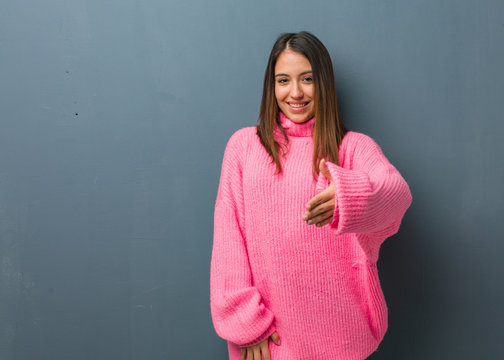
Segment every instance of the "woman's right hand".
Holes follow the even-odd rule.
[[[269,338],[268,338],[263,341],[255,345],[248,347],[241,347],[241,355],[240,360],[262,360],[261,353],[265,360],[271,360],[269,352],[268,342]],[[280,340],[276,330],[270,337],[276,345],[280,345]]]

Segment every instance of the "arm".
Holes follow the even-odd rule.
[[[333,180],[335,193],[335,202],[336,206],[333,220],[329,225],[337,235],[348,233],[362,233],[372,237],[384,239],[397,233],[404,214],[411,204],[412,198],[409,186],[395,167],[389,162],[376,142],[368,136],[363,134],[357,134],[353,155],[351,159],[351,171],[328,161],[327,166]]]
[[[246,239],[243,227],[244,219],[242,185],[242,164],[241,160],[244,153],[244,143],[243,132],[238,131],[230,139],[225,150],[214,215],[214,234],[210,275],[210,295],[211,315],[216,332],[219,336],[240,346],[249,346],[257,344],[268,338],[275,330],[273,313],[263,305],[260,292],[252,284],[252,277],[245,243]]]

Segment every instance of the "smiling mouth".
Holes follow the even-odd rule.
[[[298,103],[289,103],[288,101],[289,106],[290,106],[294,108],[301,108],[308,105],[309,103],[310,102]]]

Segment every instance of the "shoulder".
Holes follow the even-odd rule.
[[[256,127],[252,126],[237,129],[230,137],[227,143],[224,153],[224,158],[232,158],[236,160],[240,159],[244,156],[251,141],[256,135]]]
[[[231,136],[227,144],[232,143],[243,143],[244,141],[248,141],[256,135],[256,127],[254,126],[251,126],[247,127],[241,128],[235,131]]]
[[[341,150],[340,160],[349,168],[353,169],[369,162],[374,163],[377,161],[382,162],[384,161],[385,157],[381,148],[371,136],[355,131],[348,131],[344,137],[340,148]]]
[[[370,136],[360,132],[352,131],[348,131],[345,135],[342,141],[342,147],[346,149],[350,149],[354,151],[357,150],[362,150],[381,151],[380,147],[374,139]]]
[[[236,151],[240,151],[244,149],[249,142],[256,136],[256,128],[252,126],[241,128],[235,131],[230,137],[227,143],[226,147],[226,151],[233,149]]]
[[[360,132],[354,131],[347,131],[342,141],[342,143],[346,143],[348,145],[359,143],[376,143],[374,139],[368,135],[365,134]]]

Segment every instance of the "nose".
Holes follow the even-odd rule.
[[[299,99],[303,97],[304,95],[301,87],[299,83],[297,82],[293,82],[293,85],[291,90],[291,94],[290,94],[292,98]]]

